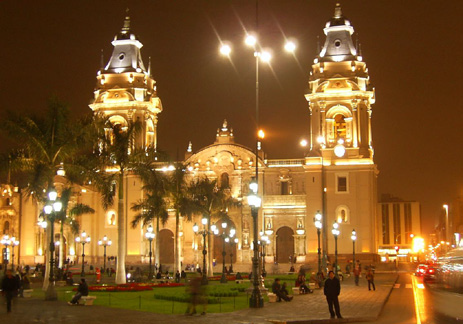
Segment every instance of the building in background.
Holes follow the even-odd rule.
[[[400,203],[400,228],[395,232],[394,204],[387,213],[389,230],[387,236],[383,235],[382,208],[390,204],[377,204],[377,180],[378,172],[374,157],[371,122],[375,93],[370,84],[368,70],[357,45],[352,41],[353,27],[337,5],[333,16],[324,29],[326,40],[311,68],[309,79],[309,91],[305,96],[308,106],[307,123],[309,127],[309,146],[305,156],[294,159],[265,159],[261,150],[257,162],[255,151],[235,142],[232,128],[224,121],[211,145],[194,151],[191,142],[187,149],[184,162],[189,178],[194,179],[205,176],[218,180],[219,185],[228,188],[230,195],[243,202],[241,207],[229,210],[231,225],[236,229],[237,245],[227,247],[226,262],[233,262],[235,271],[247,271],[251,269],[252,247],[252,224],[251,211],[246,200],[249,185],[258,164],[260,192],[263,206],[259,209],[259,231],[267,234],[269,241],[266,252],[266,261],[274,265],[270,271],[289,271],[288,264],[307,264],[314,268],[317,258],[317,233],[314,223],[314,216],[319,210],[323,216],[323,247],[328,259],[333,259],[335,239],[331,233],[333,222],[339,224],[338,249],[340,264],[352,259],[352,245],[351,234],[354,228],[357,234],[355,257],[368,262],[379,261],[378,256],[397,239],[408,241],[404,234],[419,227],[419,206],[415,203]],[[104,114],[123,131],[130,122],[139,120],[144,128],[136,142],[141,148],[156,147],[158,115],[163,110],[150,69],[146,69],[141,56],[141,43],[130,29],[130,20],[127,16],[122,29],[113,40],[114,49],[109,62],[98,71],[94,101],[90,106],[94,112]],[[95,213],[77,217],[81,228],[92,237],[92,243],[85,248],[86,262],[103,264],[103,250],[96,242],[105,235],[113,241],[107,252],[110,257],[117,254],[117,206],[105,211],[101,205],[99,193],[90,185],[74,188],[73,203],[83,203],[95,209]],[[127,264],[148,263],[149,242],[145,237],[142,225],[132,229],[130,223],[135,213],[129,207],[144,196],[140,179],[129,173],[125,179],[125,207],[127,238]],[[21,232],[20,264],[43,263],[43,229],[37,223],[41,208],[25,199],[22,203],[20,226]],[[200,237],[193,233],[193,223],[200,224],[201,215],[196,215],[190,224],[180,218],[180,259],[184,267],[188,264],[199,265],[202,258]],[[175,215],[173,213],[156,238],[161,246],[160,263],[172,271],[174,256]],[[65,229],[64,259],[80,263],[80,249],[72,232]],[[216,236],[211,245],[212,256],[217,264],[222,260],[221,239]],[[57,191],[65,178],[56,176]],[[411,226],[407,221],[406,210],[410,210]]]

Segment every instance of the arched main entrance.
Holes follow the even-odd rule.
[[[292,229],[286,226],[279,228],[276,234],[276,254],[278,263],[290,263],[290,259],[294,254],[294,236],[293,238],[294,233]]]
[[[161,247],[159,253],[160,258],[160,262],[162,265],[169,264],[173,264],[174,262],[174,236],[173,232],[167,229],[162,229],[161,231],[160,229],[158,240],[159,238],[159,246]]]
[[[237,244],[234,244],[233,241],[236,236],[236,232],[234,238],[229,238],[229,243],[225,242],[225,263],[228,269],[233,257],[233,263],[237,262],[236,261],[236,254]],[[222,236],[218,235],[214,235],[213,248],[213,257],[216,261],[216,264],[222,264],[223,260],[223,255],[222,257],[223,249],[223,240]],[[236,229],[236,228],[233,222],[229,220],[227,223],[227,227],[224,232],[229,236],[230,230],[232,228]],[[220,224],[223,223],[220,221],[215,224],[219,227],[219,233],[222,233],[223,231]]]

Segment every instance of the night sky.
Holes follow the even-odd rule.
[[[130,7],[131,27],[144,45],[142,52],[145,66],[152,57],[152,71],[164,109],[159,116],[158,147],[182,159],[190,139],[194,150],[213,143],[217,129],[226,118],[239,143],[253,148],[255,124],[255,76],[253,52],[243,44],[245,30],[255,31],[256,16],[255,1],[195,0],[119,1],[111,0],[21,1],[0,1],[0,29],[2,33],[0,49],[0,87],[2,94],[0,110],[39,111],[45,109],[48,100],[53,94],[69,104],[76,117],[89,112],[102,48],[106,64],[112,51],[111,41],[122,26],[126,8]],[[390,193],[405,200],[415,200],[421,202],[424,232],[429,232],[443,212],[442,205],[463,194],[462,100],[457,96],[462,93],[463,51],[463,0],[399,0],[369,1],[345,0],[340,2],[345,16],[349,18],[355,30],[354,40],[358,37],[371,80],[376,89],[376,103],[373,107],[373,136],[376,162],[379,170],[379,193]],[[260,76],[260,125],[266,132],[264,148],[269,158],[303,158],[304,151],[299,147],[300,139],[307,138],[309,127],[308,108],[304,96],[307,92],[310,67],[317,52],[317,35],[324,42],[323,27],[333,14],[336,1],[288,0],[260,0],[259,5],[259,29],[261,46],[273,48],[274,54],[271,67],[262,66]],[[233,43],[232,63],[218,54],[220,38]],[[283,52],[284,35],[296,38],[299,44],[295,57]]]

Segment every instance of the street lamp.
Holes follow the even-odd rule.
[[[258,228],[258,209],[260,206],[260,200],[257,196],[258,176],[258,166],[259,150],[261,150],[261,144],[260,139],[263,137],[259,131],[259,67],[260,61],[268,63],[271,59],[271,55],[269,51],[262,50],[257,37],[257,25],[258,3],[256,3],[256,35],[247,34],[245,40],[246,44],[254,49],[255,65],[255,81],[256,79],[255,88],[256,120],[256,150],[255,173],[255,177],[254,182],[256,189],[254,192],[254,197],[257,197],[259,201],[258,205],[254,204],[248,202],[251,207],[251,213],[253,218],[254,228],[253,248],[254,248],[253,268],[254,278],[253,284],[254,286],[250,301],[250,307],[255,308],[263,307],[263,300],[260,293],[257,272],[258,274]],[[220,50],[221,54],[224,55],[229,56],[231,52],[231,48],[229,44],[222,43]],[[284,49],[289,52],[294,52],[296,46],[294,42],[287,42]],[[250,196],[248,198],[249,201]]]
[[[320,281],[322,277],[321,258],[321,241],[320,237],[321,233],[321,230],[323,226],[322,219],[323,217],[319,210],[317,212],[314,218],[315,227],[317,228],[318,246],[318,271],[317,275],[319,280]]]
[[[261,237],[262,255],[262,277],[265,278],[266,276],[265,262],[266,252],[266,246],[270,243],[269,239],[267,235],[263,235],[264,232],[262,232]]]
[[[250,303],[250,307],[254,308],[258,308],[263,307],[263,299],[259,289],[258,262],[258,241],[257,243],[258,235],[258,210],[261,205],[261,198],[257,195],[258,191],[258,185],[255,179],[250,184],[250,191],[248,197],[248,204],[251,208],[251,214],[253,218],[253,242],[254,256],[252,261],[253,267],[253,290],[251,296]]]
[[[82,264],[81,277],[84,277],[85,275],[85,268],[84,270],[85,262],[85,244],[90,243],[91,239],[89,235],[88,237],[87,234],[84,230],[79,238],[79,236],[75,238],[75,241],[82,244]]]
[[[355,229],[354,230],[353,228],[351,237],[353,244],[353,262],[352,264],[355,269],[355,244],[357,237],[357,235]]]
[[[445,234],[445,240],[448,241],[449,241],[449,206],[446,204],[444,204],[443,207],[445,209],[446,217]]]
[[[155,237],[155,233],[153,233],[153,228],[151,224],[147,227],[147,232],[145,233],[145,237],[148,239],[149,243],[149,273],[148,278],[150,281],[153,277],[152,266],[152,242]]]
[[[198,234],[203,236],[203,252],[202,250],[203,258],[203,262],[202,277],[201,284],[203,285],[207,285],[208,283],[207,273],[206,268],[206,257],[207,253],[206,244],[206,237],[209,232],[208,231],[206,227],[209,220],[205,217],[203,217],[201,221],[203,228],[204,229],[200,230],[196,222],[193,226],[193,230],[195,234]],[[211,225],[211,232],[214,233],[216,229],[216,225]]]
[[[214,232],[215,235],[223,237],[222,238],[222,248],[223,246],[222,256],[223,260],[222,261],[223,265],[222,266],[222,274],[220,282],[223,283],[227,283],[226,273],[225,268],[225,261],[226,253],[225,249],[226,237],[226,232],[227,224],[224,220],[221,224],[222,230],[223,230],[221,234],[219,234],[219,229],[216,228]]]
[[[232,234],[232,230],[234,230],[233,227],[230,231],[230,236],[225,239],[227,243],[229,242],[231,247],[230,254],[230,262],[229,273],[233,273],[233,252],[235,247],[239,240],[235,237],[234,239],[234,234]]]
[[[106,248],[112,244],[112,242],[109,238],[109,241],[106,235],[104,235],[103,239],[99,240],[98,243],[99,246],[103,246],[104,248],[104,262],[103,271],[106,272]]]
[[[54,289],[54,255],[55,251],[54,236],[54,223],[56,216],[56,214],[60,212],[62,208],[62,204],[57,198],[57,192],[52,188],[48,193],[48,200],[44,208],[44,213],[47,217],[50,223],[50,238],[49,255],[50,259],[49,276],[49,284],[47,290],[46,296],[46,300],[57,300],[57,295]]]
[[[335,265],[334,269],[336,278],[338,275],[338,257],[337,242],[338,236],[340,233],[339,229],[339,224],[336,222],[333,223],[332,233],[334,237],[335,241]]]

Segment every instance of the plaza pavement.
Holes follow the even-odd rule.
[[[2,301],[0,311],[0,323],[39,323],[56,324],[60,323],[73,324],[81,323],[92,324],[109,323],[113,324],[160,323],[171,323],[180,324],[193,323],[210,324],[214,323],[259,324],[291,324],[334,323],[375,321],[379,315],[397,278],[397,273],[389,273],[385,274],[377,274],[375,278],[376,291],[368,291],[365,278],[361,278],[359,287],[355,286],[352,278],[346,279],[342,284],[341,292],[339,300],[343,319],[330,320],[326,301],[321,290],[315,290],[314,294],[298,295],[291,302],[271,303],[265,303],[264,307],[259,309],[245,309],[229,313],[220,313],[192,316],[156,314],[146,312],[111,308],[100,306],[70,307],[65,302],[57,301],[52,302],[37,298],[25,299],[17,299],[12,313],[6,314],[6,307]]]

